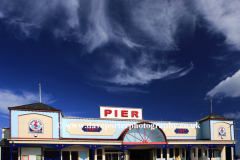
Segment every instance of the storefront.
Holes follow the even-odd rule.
[[[178,122],[156,121],[147,121],[143,120],[141,108],[106,107],[100,106],[100,119],[82,118],[78,118],[64,117],[61,111],[52,107],[46,105],[42,103],[36,103],[14,107],[9,107],[10,121],[9,131],[10,155],[12,160],[92,160],[189,160],[233,160],[235,145],[236,141],[235,139],[234,120],[224,117],[218,115],[212,114],[196,122]]]

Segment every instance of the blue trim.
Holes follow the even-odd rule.
[[[123,148],[124,150],[127,149],[134,147],[143,146],[151,146],[155,147],[164,148],[167,146],[165,145],[123,145]]]

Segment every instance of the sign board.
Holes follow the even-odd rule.
[[[83,126],[82,130],[85,132],[99,132],[103,129],[99,126]]]
[[[138,120],[142,120],[142,108],[133,108],[117,107],[112,107],[100,106],[100,118],[105,119],[121,119]]]
[[[29,155],[22,155],[22,160],[29,160]]]
[[[226,131],[225,127],[221,126],[220,125],[218,132],[219,130],[219,136],[226,136]]]
[[[189,132],[189,130],[187,129],[182,128],[178,128],[174,130],[176,134],[188,134]]]
[[[33,119],[29,121],[29,133],[43,133],[43,122],[41,120],[37,119]]]

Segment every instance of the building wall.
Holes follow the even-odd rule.
[[[234,128],[233,121],[222,121],[216,120],[212,120],[210,121],[211,129],[211,140],[233,140],[235,139],[234,134]],[[225,127],[226,131],[226,136],[219,136],[218,133],[218,128],[221,126]],[[223,137],[223,139],[220,138]]]
[[[11,137],[14,138],[18,138],[22,137],[27,138],[34,138],[33,135],[33,133],[29,134],[28,133],[28,129],[29,125],[28,123],[31,119],[41,119],[39,120],[43,121],[43,130],[44,134],[38,134],[38,138],[59,138],[59,134],[58,121],[59,120],[57,112],[45,112],[27,111],[11,110]],[[46,134],[45,133],[44,131],[47,131]],[[47,133],[47,132],[51,132],[49,133]]]
[[[202,122],[200,126],[201,126],[201,131],[202,135],[201,133],[201,139],[210,139],[210,129],[209,120]]]
[[[43,123],[43,133],[37,133],[37,138],[53,138],[53,129],[52,131],[53,126],[52,117],[46,116],[47,115],[37,114],[26,114],[22,115],[19,115],[18,118],[18,138],[34,138],[34,133],[29,133],[29,121],[31,121],[33,119],[38,119],[42,121]]]

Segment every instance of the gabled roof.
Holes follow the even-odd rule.
[[[56,111],[62,111],[55,108],[49,106],[45,104],[38,102],[40,103],[36,103],[24,105],[13,107],[8,107],[9,110],[17,110],[21,109],[28,110],[41,110]]]
[[[212,113],[207,116],[199,120],[198,122],[202,122],[202,121],[214,119],[221,120],[235,120],[233,119],[232,119],[218,115]]]

